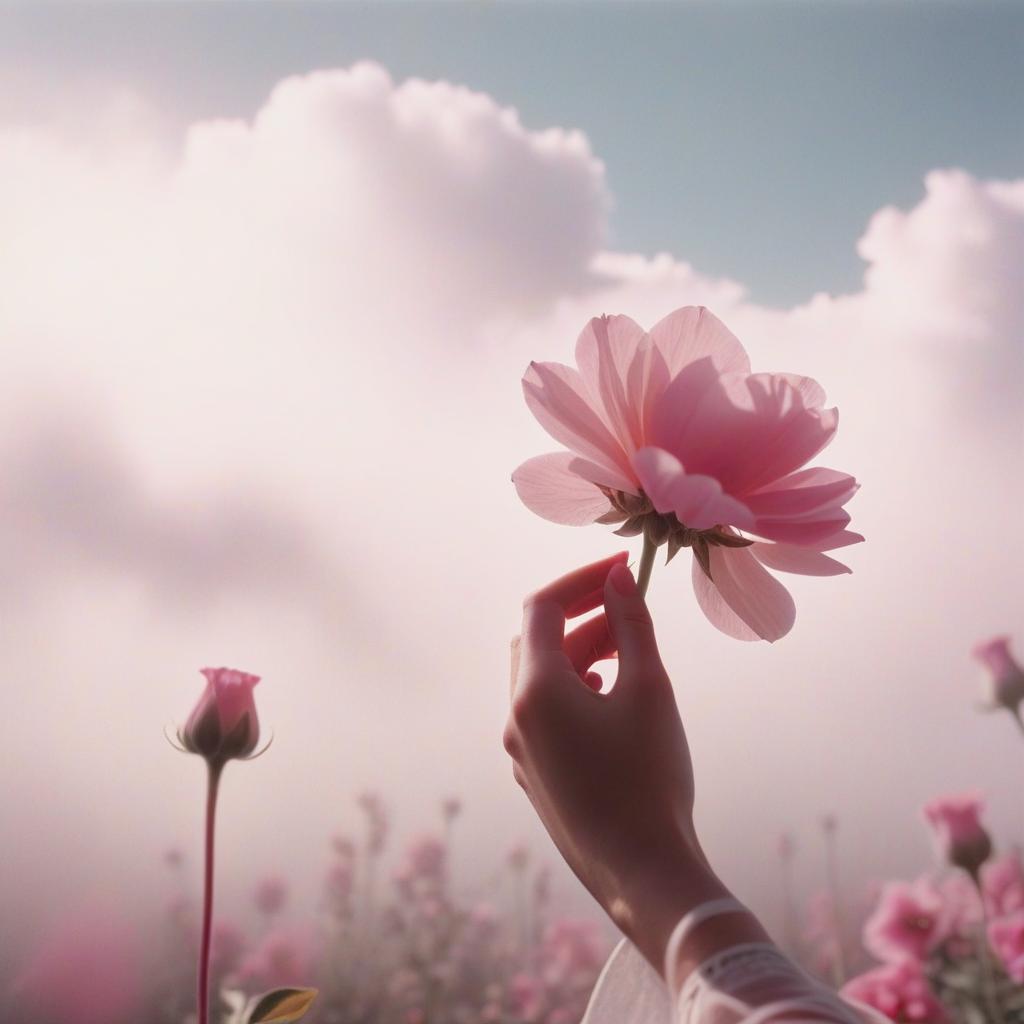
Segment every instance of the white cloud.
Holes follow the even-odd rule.
[[[658,570],[653,599],[669,663],[676,666],[705,788],[701,814],[732,878],[753,891],[766,882],[744,851],[771,849],[767,831],[841,805],[854,828],[878,821],[895,834],[913,834],[907,810],[936,786],[995,781],[1003,733],[990,722],[967,727],[966,649],[978,633],[1010,627],[1020,616],[1019,480],[1007,468],[1020,443],[1021,289],[1024,183],[983,183],[961,172],[935,172],[914,209],[880,211],[859,245],[868,265],[863,290],[785,310],[753,305],[740,283],[709,276],[674,257],[604,252],[609,200],[602,167],[579,132],[531,130],[489,97],[443,83],[393,82],[381,68],[366,64],[282,81],[252,120],[196,124],[172,154],[134,105],[130,133],[109,127],[87,140],[52,127],[0,127],[0,326],[7,372],[0,384],[6,489],[0,524],[9,539],[6,593],[31,581],[35,599],[10,625],[0,665],[14,676],[31,668],[42,687],[13,696],[15,715],[37,728],[85,682],[122,702],[111,749],[142,758],[179,693],[169,671],[231,656],[268,675],[261,692],[288,755],[259,768],[263,796],[250,795],[244,826],[267,829],[264,800],[292,801],[297,855],[310,865],[347,786],[378,781],[400,797],[412,823],[434,794],[463,787],[483,818],[524,829],[530,822],[499,750],[505,646],[521,593],[578,561],[610,551],[613,539],[598,529],[574,532],[534,520],[517,504],[507,476],[518,461],[550,445],[522,407],[517,380],[528,358],[567,359],[580,326],[592,313],[624,311],[647,323],[685,302],[708,303],[742,336],[759,367],[816,374],[843,410],[841,436],[826,460],[865,479],[852,511],[870,542],[852,554],[853,578],[795,582],[800,616],[794,634],[776,648],[741,646],[713,634],[694,607],[683,572]],[[77,785],[121,786],[141,806],[143,786],[173,792],[181,766],[156,759],[129,779],[92,771],[89,735],[66,735],[66,757],[78,756]],[[121,660],[164,661],[161,689],[118,689],[97,636],[117,620]],[[732,766],[757,756],[778,786],[753,796]],[[161,619],[111,587],[110,578],[131,579],[156,598]],[[231,580],[213,615],[180,616],[206,589]],[[49,796],[68,781],[57,772],[30,777],[31,745],[23,743],[24,776]],[[183,789],[162,827],[188,829],[193,818]],[[865,808],[865,791],[889,782],[889,807]],[[866,837],[859,847],[871,867],[891,854]],[[308,778],[338,779],[338,797],[309,791]],[[360,645],[353,647],[343,619],[358,610]],[[58,642],[38,653],[39,622]],[[736,845],[737,822],[762,834]],[[239,832],[236,855],[255,845]]]

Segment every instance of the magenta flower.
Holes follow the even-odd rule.
[[[933,829],[941,853],[950,863],[965,870],[974,877],[992,853],[992,841],[981,823],[981,814],[984,804],[980,795],[973,793],[941,796],[929,802],[923,809],[925,817]]]
[[[843,507],[858,488],[853,477],[827,468],[802,468],[834,438],[838,419],[836,410],[824,408],[825,392],[812,379],[788,374],[753,374],[743,345],[704,307],[685,307],[664,318],[648,334],[626,316],[596,317],[583,329],[576,346],[577,369],[555,363],[532,363],[522,380],[527,403],[542,427],[569,450],[530,458],[512,476],[521,500],[538,515],[561,524],[617,523],[620,536],[644,535],[646,547],[639,580],[645,589],[656,547],[667,543],[669,559],[683,546],[693,550],[693,583],[699,605],[714,626],[735,638],[777,640],[791,629],[796,613],[789,593],[766,569],[823,577],[851,571],[824,553],[864,539],[846,529],[850,517]]]
[[[972,652],[974,656],[984,667],[987,673],[988,688],[987,705],[994,709],[1002,706],[1018,716],[1020,706],[1024,699],[1024,671],[1014,658],[1009,649],[1009,636],[997,636],[977,645]]]
[[[905,960],[898,963],[884,964],[852,979],[842,988],[842,995],[848,999],[875,1009],[893,1021],[918,1024],[947,1024],[950,1018],[932,990],[919,964]]]
[[[947,937],[948,927],[941,896],[929,882],[920,880],[912,883],[890,882],[883,887],[877,907],[865,923],[863,939],[865,948],[880,960],[893,962],[908,958],[922,960]]]
[[[1011,915],[995,920],[988,926],[987,935],[990,946],[999,958],[1010,978],[1017,984],[1024,984],[1024,911],[1019,911]]]
[[[984,866],[981,873],[981,885],[987,907],[993,916],[1000,917],[1024,910],[1024,869],[1019,852],[1014,851],[992,859]]]
[[[199,754],[209,761],[222,763],[233,758],[243,758],[252,754],[259,740],[259,726],[252,690],[259,681],[258,676],[227,668],[205,668],[201,670],[207,681],[205,689],[180,734],[181,741],[186,750]]]
[[[287,900],[288,892],[288,885],[284,878],[277,876],[269,876],[261,881],[257,886],[254,893],[254,902],[260,913],[269,916],[279,913],[283,908]]]

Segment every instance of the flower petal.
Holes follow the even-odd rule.
[[[634,484],[628,460],[621,445],[609,430],[594,407],[592,398],[583,379],[577,371],[561,364],[533,362],[523,377],[524,396],[528,406],[538,421],[551,436],[577,454],[603,467],[616,476],[618,489],[630,489]]]
[[[670,313],[651,329],[650,336],[664,359],[670,379],[675,378],[686,366],[704,357],[711,358],[719,372],[750,372],[749,358],[741,343],[722,322],[703,306],[687,306]]]
[[[843,530],[850,520],[850,515],[844,509],[828,510],[828,518],[820,520],[757,520],[752,531],[765,539],[794,544],[818,550],[823,550],[818,546]]]
[[[579,336],[576,347],[576,360],[582,377],[592,394],[599,398],[609,425],[628,454],[632,454],[642,442],[642,421],[646,371],[647,336],[641,327],[628,317],[619,315],[592,318]]]
[[[680,461],[664,449],[646,446],[634,456],[634,467],[644,490],[658,512],[675,514],[681,523],[693,529],[701,530],[720,525],[732,525],[744,530],[753,526],[753,518],[745,505],[723,492],[720,484],[712,477],[687,473]]]
[[[757,518],[782,518],[786,519],[815,517],[822,509],[842,507],[853,495],[859,486],[852,476],[822,467],[814,467],[793,473],[779,479],[754,493],[745,496],[745,502]]]
[[[866,538],[855,532],[843,529],[811,543],[800,545],[819,552],[833,550],[854,544],[863,542]]]
[[[714,377],[714,371],[699,361],[680,374],[664,392],[652,414],[651,443],[672,451],[690,471],[715,477],[728,492],[740,498],[765,488],[801,467],[832,439],[838,422],[837,412],[805,405],[805,389],[795,386],[787,375],[762,375],[727,374]]]
[[[545,519],[565,525],[588,525],[611,509],[611,504],[597,485],[573,470],[589,465],[567,451],[537,456],[526,461],[515,470],[512,477],[518,496],[531,511]]]
[[[764,565],[779,571],[812,576],[833,576],[852,572],[846,565],[822,553],[805,547],[782,543],[765,543],[757,542],[750,546],[751,553]]]
[[[693,584],[699,605],[711,622],[722,631],[738,639],[748,640],[760,638],[773,642],[788,633],[795,620],[795,606],[791,596],[784,586],[766,571],[747,548],[728,548],[713,546],[710,550],[712,580],[708,579],[695,559],[693,565]]]

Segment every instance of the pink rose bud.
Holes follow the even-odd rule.
[[[992,854],[992,841],[979,820],[984,802],[978,794],[951,795],[935,799],[924,807],[924,814],[934,832],[942,853],[950,863],[965,870],[973,877],[977,877],[979,870]]]
[[[227,668],[205,668],[201,670],[207,681],[205,690],[180,733],[180,739],[186,750],[198,754],[214,764],[222,764],[233,758],[244,758],[255,750],[259,737],[259,726],[252,690],[259,680],[258,676]]]
[[[987,673],[988,705],[994,708],[1003,707],[1017,714],[1024,699],[1024,671],[1011,654],[1009,648],[1009,638],[1005,636],[998,636],[978,644],[973,651],[973,655],[984,667]]]

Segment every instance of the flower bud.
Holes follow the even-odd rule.
[[[205,668],[201,670],[207,681],[206,688],[179,735],[184,748],[203,757],[212,764],[221,765],[230,759],[247,757],[255,750],[259,737],[259,725],[252,691],[260,677],[243,672],[226,668]]]
[[[978,644],[973,651],[973,655],[987,670],[987,702],[992,708],[1004,707],[1016,715],[1024,698],[1024,670],[1015,660],[1009,650],[1009,638],[1005,636],[998,636]]]
[[[950,863],[968,872],[972,877],[977,878],[981,867],[990,857],[993,849],[990,836],[981,823],[980,816],[983,806],[983,800],[977,794],[963,794],[937,798],[925,806],[924,813],[935,834],[940,850]]]

